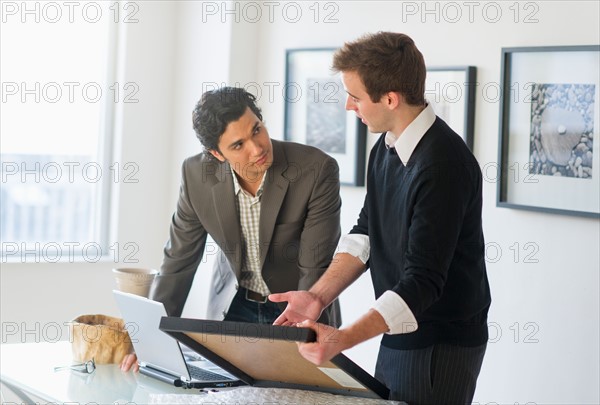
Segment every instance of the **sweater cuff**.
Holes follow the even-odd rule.
[[[368,235],[360,234],[347,234],[342,236],[337,246],[336,253],[347,253],[353,256],[358,258],[364,264],[366,264],[370,256],[370,243]]]
[[[409,333],[416,331],[418,327],[417,321],[412,312],[404,300],[396,293],[390,290],[383,293],[377,300],[373,306],[372,309],[376,310],[384,319],[389,329],[386,333],[391,335]]]

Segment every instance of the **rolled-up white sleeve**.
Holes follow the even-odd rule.
[[[358,258],[365,265],[370,256],[370,244],[368,235],[360,234],[346,234],[341,237],[336,250],[336,253],[347,253]]]
[[[372,309],[376,310],[384,319],[389,329],[388,334],[401,334],[413,332],[418,329],[418,324],[412,312],[404,300],[396,293],[390,290],[388,290],[379,297],[373,306]]]

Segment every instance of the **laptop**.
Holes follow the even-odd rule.
[[[333,394],[369,398],[388,399],[389,389],[344,355],[339,354],[329,361],[317,366],[302,357],[298,352],[297,342],[314,342],[316,338],[315,332],[308,328],[277,326],[264,324],[165,317],[160,321],[159,328],[199,354],[235,376],[250,386],[272,388],[288,388],[328,392]],[[336,339],[335,333],[327,335],[326,339]]]
[[[190,388],[205,388],[228,387],[245,385],[241,380],[202,357],[193,352],[194,356],[185,356],[177,340],[168,335],[159,329],[161,318],[168,316],[163,304],[140,296],[113,290],[114,296],[128,331],[138,359],[139,369],[141,373],[179,387]]]

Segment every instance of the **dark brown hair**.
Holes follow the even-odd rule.
[[[219,141],[226,129],[229,123],[239,120],[245,113],[248,108],[262,121],[262,116],[260,108],[256,104],[256,97],[242,88],[232,87],[224,87],[214,90],[205,92],[195,107],[192,114],[193,127],[199,140],[207,151],[214,150],[220,152],[218,147]]]
[[[416,46],[413,40],[405,34],[389,32],[379,32],[375,34],[367,34],[352,42],[348,42],[335,53],[333,61],[333,70],[339,72],[352,71],[357,72],[365,86],[367,92],[373,102],[378,102],[384,94],[391,91],[401,93],[408,105],[425,105],[424,97],[425,87],[426,69],[423,56]]]

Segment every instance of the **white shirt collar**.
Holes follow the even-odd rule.
[[[242,191],[249,195],[245,190],[243,190],[240,184],[236,174],[232,167],[231,172],[233,177],[234,187],[234,195],[238,195],[239,192]],[[267,171],[265,171],[258,190],[257,189],[256,197],[259,197],[262,193]]]
[[[234,170],[232,167],[231,171],[233,179],[234,187],[234,194],[236,195],[240,192],[241,188],[241,187],[238,180]]]
[[[410,158],[414,150],[424,135],[434,123],[436,116],[430,103],[426,108],[410,123],[397,139],[389,131],[387,132],[384,140],[387,146],[395,148],[397,154],[404,165],[406,165]]]

